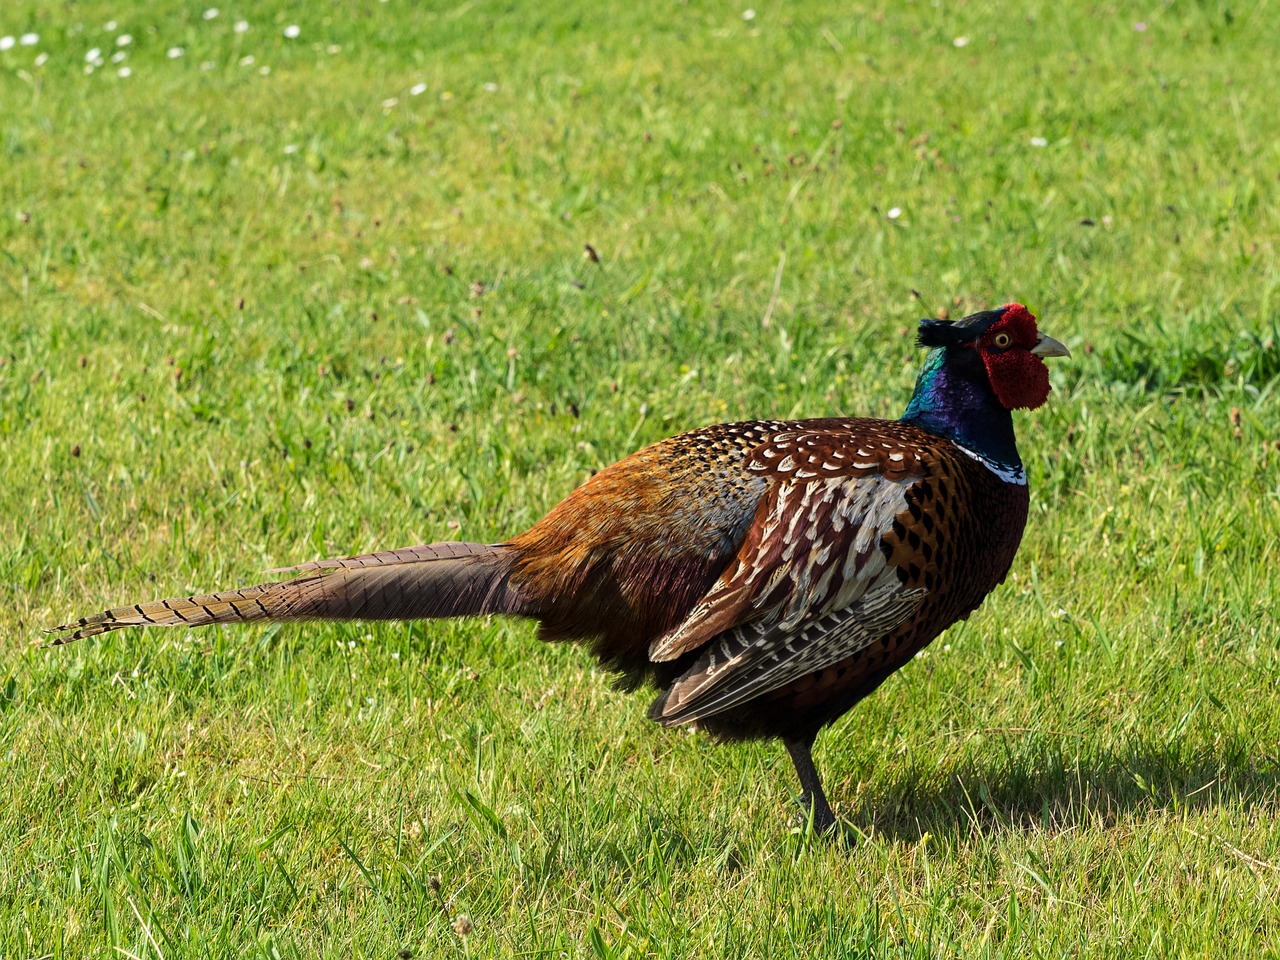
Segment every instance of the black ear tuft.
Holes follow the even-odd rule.
[[[917,342],[920,346],[932,348],[946,347],[964,342],[969,339],[962,329],[956,327],[953,321],[947,320],[924,318],[919,321],[919,327],[917,337]]]

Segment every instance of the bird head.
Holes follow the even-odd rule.
[[[1000,404],[1008,409],[1032,409],[1044,404],[1050,391],[1048,370],[1042,358],[1071,355],[1064,344],[1038,331],[1035,315],[1020,303],[1011,303],[997,309],[979,312],[959,320],[921,319],[917,340],[921,345],[942,350],[945,355],[942,362],[974,379],[985,379]]]

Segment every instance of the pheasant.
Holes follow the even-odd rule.
[[[498,544],[446,542],[302,564],[296,578],[229,591],[115,608],[54,629],[56,645],[126,627],[320,619],[419,619],[504,614],[538,620],[540,639],[582,641],[627,689],[650,683],[660,692],[648,715],[666,727],[693,725],[722,740],[780,738],[791,755],[814,830],[827,831],[836,823],[811,756],[817,733],[868,695],[948,626],[967,617],[1007,575],[1023,534],[1029,501],[1025,472],[1016,449],[1011,410],[1039,407],[1051,391],[1044,357],[1070,356],[1063,344],[1039,332],[1034,315],[1017,303],[954,320],[921,319],[916,340],[930,350],[905,413],[898,421],[840,418],[738,422],[705,427],[650,445],[597,473],[524,533]]]

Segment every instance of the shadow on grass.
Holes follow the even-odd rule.
[[[1081,827],[1106,829],[1149,812],[1179,813],[1227,805],[1248,810],[1280,802],[1280,756],[1234,750],[1190,751],[1152,739],[1129,742],[1124,748],[1064,762],[1054,755],[1004,757],[986,764],[972,762],[946,772],[944,780],[934,771],[906,776],[879,792],[865,792],[856,802],[843,801],[835,790],[841,820],[865,835],[916,843],[925,834],[958,840],[1004,831],[1034,831],[1055,832]]]

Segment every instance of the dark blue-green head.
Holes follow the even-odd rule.
[[[957,321],[921,319],[917,339],[921,345],[931,348],[903,420],[945,436],[972,451],[1003,465],[1018,465],[1010,410],[1037,408],[1045,402],[1051,389],[1044,357],[1071,356],[1064,344],[1039,332],[1035,316],[1021,304],[1011,303],[998,309],[980,312]]]

